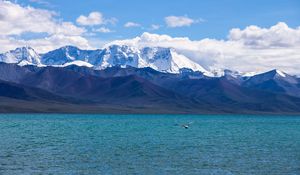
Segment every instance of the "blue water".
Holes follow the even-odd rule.
[[[192,174],[241,175],[245,174],[262,175],[300,175],[300,117],[290,116],[187,116],[165,115],[54,115],[0,115],[0,174],[56,174],[156,174],[185,175]],[[189,129],[185,129],[177,124],[193,122]]]

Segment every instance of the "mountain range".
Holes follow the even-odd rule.
[[[0,55],[0,62],[11,63],[15,63],[22,66],[26,65],[47,66],[58,66],[65,67],[63,66],[74,65],[92,67],[95,69],[103,69],[110,67],[118,66],[123,68],[129,66],[139,68],[149,67],[161,72],[179,73],[181,68],[188,68],[194,71],[200,71],[204,73],[210,73],[201,66],[183,55],[177,53],[174,49],[157,47],[147,47],[140,49],[124,45],[111,45],[102,49],[94,50],[82,50],[73,46],[66,46],[49,52],[44,54],[38,54],[32,47],[24,47],[9,51]]]
[[[290,75],[278,70],[272,70],[268,72],[248,76],[231,70],[224,70],[222,74],[217,76],[185,56],[178,53],[172,48],[151,47],[137,48],[121,45],[112,45],[105,48],[96,50],[82,50],[72,46],[68,46],[43,54],[36,53],[33,48],[29,47],[18,48],[0,55],[0,112],[28,112],[55,113],[59,112],[76,113],[174,113],[183,114],[188,113],[193,114],[212,113],[221,114],[228,113],[249,114],[253,113],[274,114],[300,114],[300,78]]]

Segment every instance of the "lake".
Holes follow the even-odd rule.
[[[257,175],[300,175],[300,116],[249,116],[237,115],[233,116],[227,115],[108,115],[45,115],[29,114],[25,115],[1,114],[0,119],[0,174],[23,174],[121,174],[168,174],[173,175],[178,174],[183,175],[194,174],[209,175],[213,174],[220,175],[246,175],[250,174]],[[180,125],[191,123],[187,130]]]

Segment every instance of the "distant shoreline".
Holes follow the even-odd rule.
[[[58,114],[75,115],[85,114],[94,115],[184,115],[193,115],[197,116],[206,115],[213,115],[215,116],[222,115],[228,116],[226,115],[235,116],[241,115],[250,116],[260,115],[265,116],[279,116],[283,115],[294,116],[300,116],[300,111],[299,113],[291,112],[279,112],[281,113],[271,112],[252,111],[244,112],[212,112],[208,111],[204,112],[198,111],[200,112],[186,112],[188,111],[182,112],[166,110],[159,110],[151,109],[137,110],[128,108],[112,109],[105,109],[97,107],[88,107],[88,109],[72,108],[68,108],[67,110],[61,109],[51,109],[51,111],[48,109],[44,109],[44,111],[41,109],[37,110],[29,109],[13,109],[9,111],[0,107],[0,115],[7,114],[7,115],[12,114],[35,114],[40,115],[47,114],[60,115]]]

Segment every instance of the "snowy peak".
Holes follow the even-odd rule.
[[[139,55],[139,50],[135,48],[123,45],[122,46],[116,45],[112,45],[103,49],[102,53],[100,58],[97,59],[101,60],[94,66],[96,66],[100,69],[104,69],[104,68],[116,66],[123,67],[130,66],[134,67],[138,67]]]
[[[294,76],[292,76],[286,73],[279,70],[275,70],[277,69],[271,71],[269,72],[273,72],[274,78],[275,79],[287,82],[291,84],[298,84],[298,79]]]
[[[151,62],[155,62],[155,61],[160,59],[161,60],[168,60],[170,59],[172,55],[171,54],[171,50],[170,48],[154,47],[146,47],[141,49],[141,56],[146,59],[147,59],[147,61],[151,63]]]
[[[216,69],[212,71],[211,72],[212,76],[214,77],[218,77],[233,78],[238,79],[242,78],[246,79],[247,77],[251,77],[255,75],[257,75],[257,73],[255,72],[241,72],[228,69]]]
[[[82,50],[76,47],[72,46],[66,46],[49,52],[45,54],[43,54],[41,59],[43,64],[51,66],[55,65],[57,66],[62,65],[75,61],[81,61],[95,65],[99,63],[97,62],[101,62],[101,57],[102,50]]]
[[[174,72],[174,70],[172,68],[172,55],[170,49],[166,48],[155,47],[149,48],[151,47],[146,47],[141,49],[141,55],[142,61],[140,61],[140,67],[150,67],[156,70],[158,70],[162,72]]]
[[[270,71],[265,73],[259,74],[249,78],[248,80],[243,83],[243,86],[260,90],[273,92],[290,95],[291,96],[295,96],[300,97],[299,90],[299,80],[295,77],[278,70],[272,70]]]
[[[202,66],[195,62],[183,55],[176,52],[174,51],[176,50],[171,49],[171,55],[172,59],[171,63],[171,73],[173,70],[173,73],[179,73],[179,70],[183,68],[189,68],[194,71],[199,71],[203,73],[203,74],[207,76],[211,76],[212,74],[202,67]]]
[[[211,74],[201,66],[183,55],[178,53],[173,49],[169,48],[155,47],[138,48],[125,45],[111,45],[99,50],[82,50],[73,46],[65,46],[41,55],[37,54],[33,49],[29,47],[17,48],[16,50],[0,55],[0,61],[8,63],[20,63],[21,66],[30,64],[35,65],[62,66],[70,65],[74,64],[84,66],[93,67],[96,69],[104,69],[108,67],[118,66],[119,67],[125,67],[129,66],[139,68],[149,67],[161,72],[174,73],[180,73],[180,69],[184,68],[188,68],[194,71],[198,71],[203,72],[206,76]]]
[[[277,70],[275,70],[277,76],[284,77],[288,76],[287,75],[287,74],[281,71]]]
[[[99,69],[103,69],[109,67],[116,66],[123,67],[130,66],[140,68],[149,67],[161,72],[175,73],[179,73],[181,68],[189,68],[195,71],[199,71],[203,72],[208,73],[203,67],[184,56],[179,54],[174,50],[170,48],[154,47],[147,47],[139,49],[134,47],[123,45],[110,45],[103,50],[102,54],[102,58],[98,59],[103,61],[96,65]]]
[[[272,70],[261,74],[259,74],[256,76],[262,77],[266,79],[270,79],[283,78],[287,76],[287,74],[283,72],[276,69]]]
[[[249,80],[245,83],[253,85],[262,83],[270,81],[277,82],[277,83],[284,82],[291,84],[298,84],[298,81],[296,77],[290,75],[278,70],[275,69],[264,73],[255,75],[249,78]]]
[[[172,66],[172,59],[173,59],[171,51],[169,48],[163,48],[157,47],[149,48],[151,47],[147,47],[142,49],[141,50],[141,56],[143,61],[140,66],[143,67],[150,67],[156,70],[158,70],[162,72],[169,72],[174,73],[175,71],[177,72],[179,71],[177,67]]]
[[[42,56],[42,62],[47,65],[62,65],[68,62],[70,62],[74,61],[78,58],[80,54],[80,50],[76,47],[70,46],[66,46],[49,52],[43,55]]]
[[[163,72],[176,73],[180,73],[180,69],[186,68],[190,69],[194,71],[199,71],[204,73],[205,74],[210,74],[203,67],[196,63],[191,60],[185,56],[178,53],[173,49],[169,48],[155,47],[146,47],[142,49],[141,50],[141,57],[143,61],[142,63],[141,61],[140,67],[150,67],[156,70]]]
[[[41,62],[39,54],[35,52],[33,48],[26,46],[28,47],[23,47],[17,48],[14,50],[12,50],[2,54],[0,54],[0,60],[1,62],[10,63],[17,63],[21,65],[21,66],[30,64],[35,65],[41,65]]]

